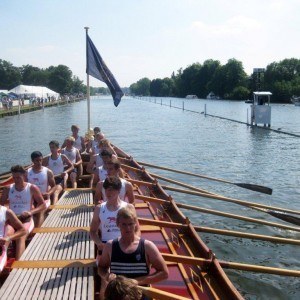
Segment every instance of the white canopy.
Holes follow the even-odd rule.
[[[267,91],[257,91],[252,93],[255,95],[260,96],[270,96],[273,94],[271,92]]]
[[[18,85],[18,86],[8,91],[11,92],[12,92],[18,95],[27,95],[35,97],[41,97],[45,98],[49,96],[51,97],[55,97],[56,99],[59,97],[59,93],[56,93],[55,91],[48,89],[50,88],[39,86],[32,86],[22,85]]]

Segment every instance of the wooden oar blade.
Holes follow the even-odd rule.
[[[270,195],[272,194],[272,190],[271,188],[259,185],[243,183],[234,183],[234,185],[247,189],[262,193],[264,193]]]
[[[300,226],[300,218],[292,215],[287,214],[282,212],[270,210],[268,210],[267,213],[275,217],[285,221],[289,223],[291,223]]]

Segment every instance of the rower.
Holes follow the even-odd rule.
[[[104,150],[102,152],[101,150],[100,156],[103,162],[103,164],[98,167],[94,167],[92,173],[93,171],[94,176],[93,180],[93,184],[95,185],[99,182],[97,181],[102,181],[106,179],[107,175],[107,173],[106,164],[111,161],[112,157],[112,153],[110,151]],[[87,171],[91,172],[92,165],[89,163],[87,167]]]
[[[104,134],[101,131],[100,127],[94,127],[93,132],[93,136],[91,140],[90,138],[86,145],[86,153],[91,153],[93,148],[98,146],[98,143],[100,139],[104,138]],[[87,135],[89,134],[88,132]],[[99,133],[99,137],[98,135]]]
[[[56,188],[53,194],[53,205],[54,203],[55,205],[58,200],[60,194],[67,185],[68,173],[72,171],[74,168],[72,164],[68,158],[64,154],[60,154],[59,151],[59,142],[54,140],[52,140],[49,144],[51,154],[43,159],[43,166],[45,166],[49,168],[53,173],[56,186]],[[65,171],[65,165],[67,169]]]
[[[87,166],[87,171],[88,173],[92,173],[94,169],[94,168],[98,168],[103,165],[103,160],[101,154],[101,152],[105,150],[112,153],[113,158],[117,158],[117,155],[113,148],[107,139],[101,139],[99,142],[97,147],[94,147],[90,155],[90,160]]]
[[[0,205],[0,274],[6,265],[7,259],[7,249],[9,245],[12,240],[16,240],[26,235],[26,231],[21,222],[17,217],[13,211],[4,206]],[[8,224],[14,229],[14,233],[8,235],[6,231],[6,227]]]
[[[122,275],[136,280],[139,285],[149,285],[167,279],[169,274],[167,266],[161,254],[155,244],[149,240],[141,238],[136,229],[138,225],[138,221],[136,211],[130,207],[127,206],[119,210],[117,214],[116,223],[120,231],[120,235],[121,236],[107,242],[103,248],[101,258],[99,261],[99,273],[101,277],[101,284],[100,297],[102,296],[109,281],[112,277],[113,274],[118,275]],[[155,268],[155,272],[150,274],[150,269]]]
[[[78,149],[80,152],[81,153],[85,151],[85,142],[83,137],[81,136],[79,136],[79,130],[80,130],[79,126],[75,125],[72,125],[71,127],[72,135],[73,139],[74,137],[74,147]],[[65,140],[62,146],[62,148],[65,148],[66,146],[66,140]]]
[[[97,247],[98,253],[96,261],[98,265],[98,263],[101,258],[101,254],[105,243],[109,240],[117,237],[120,235],[120,231],[116,223],[116,217],[119,210],[124,207],[128,206],[135,210],[133,205],[125,202],[120,199],[119,194],[122,185],[120,179],[117,177],[107,177],[104,182],[103,186],[105,190],[107,201],[100,204],[96,206],[94,212],[92,220],[90,227],[90,235],[92,239],[95,243]],[[100,235],[98,234],[100,231]]]
[[[46,209],[46,205],[42,195],[38,187],[25,181],[26,175],[26,171],[21,165],[16,165],[11,168],[11,171],[14,182],[13,184],[3,190],[1,200],[1,204],[5,203],[8,199],[9,204],[9,208],[16,214],[26,230],[26,235],[22,237],[16,241],[16,261],[20,258],[25,249],[25,243],[27,236],[31,233],[34,228],[34,221],[31,217],[45,210]],[[10,237],[15,231],[14,228],[8,224],[7,229],[7,233]],[[34,201],[36,203],[36,207],[33,206]]]
[[[34,184],[39,188],[45,201],[47,209],[51,205],[50,196],[56,191],[56,186],[53,172],[49,168],[42,166],[43,156],[40,151],[35,151],[31,153],[31,159],[34,165],[27,170],[27,182]],[[36,227],[40,227],[44,220],[44,211],[36,215],[35,221]]]
[[[70,174],[70,179],[72,184],[72,188],[77,188],[77,180],[78,176],[82,175],[83,170],[82,167],[82,159],[80,153],[78,149],[74,147],[74,141],[75,143],[74,137],[70,136],[65,139],[65,141],[66,147],[61,150],[61,153],[66,155],[73,165],[74,167]]]
[[[95,133],[94,140],[92,142],[91,155],[95,155],[100,153],[102,149],[101,149],[99,145],[100,145],[100,142],[104,139],[104,134],[100,132],[96,134]]]
[[[122,178],[120,178],[120,173],[122,172],[121,165],[121,164],[117,159],[113,158],[112,159],[112,160],[106,163],[106,168],[108,177],[109,176],[115,176],[119,177],[121,181],[122,185],[119,196],[121,200],[134,204],[134,196],[133,187],[131,183]],[[105,189],[104,191],[103,185],[104,181],[99,181],[96,186],[96,189],[94,198],[94,202],[96,203],[100,203],[104,201],[107,201],[105,194]]]
[[[117,155],[115,151],[111,145],[108,139],[105,139],[103,134],[101,133],[100,133],[96,135],[96,136],[98,140],[98,145],[92,149],[92,153],[93,155],[98,154],[103,150],[107,150],[111,152],[117,157]]]

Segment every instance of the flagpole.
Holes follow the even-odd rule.
[[[87,71],[87,123],[87,130],[88,132],[91,126],[90,125],[90,92],[89,79],[89,75]],[[88,55],[87,47],[88,47],[87,43],[87,39],[89,27],[84,27],[84,28],[86,31],[86,64],[88,64],[88,60],[87,53]]]

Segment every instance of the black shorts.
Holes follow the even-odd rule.
[[[55,179],[56,186],[57,185],[61,184],[62,186],[63,182],[63,178],[61,177],[57,177],[53,178]]]

